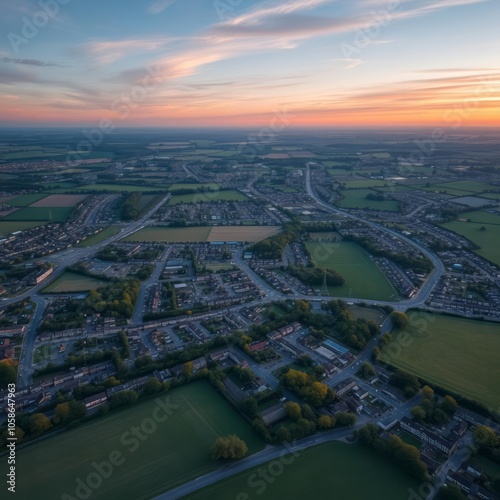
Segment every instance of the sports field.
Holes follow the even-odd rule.
[[[432,314],[426,314],[427,321],[417,318],[417,313],[410,313],[410,326],[405,330],[410,334],[412,341],[408,346],[400,349],[386,348],[382,353],[382,359],[397,367],[408,371],[431,382],[484,404],[497,411],[500,409],[500,371],[491,368],[497,366],[500,355],[500,324]],[[393,339],[396,343],[400,334],[395,334]]]
[[[122,464],[108,477],[92,483],[95,474],[90,477],[91,484],[98,485],[87,498],[98,499],[149,499],[165,491],[217,468],[210,455],[210,448],[218,435],[236,434],[246,442],[250,454],[263,448],[263,444],[247,423],[208,382],[203,381],[158,396],[124,410],[113,413],[85,425],[24,449],[18,450],[16,459],[17,475],[25,479],[17,483],[16,495],[24,499],[39,498],[42,491],[44,498],[59,499],[65,494],[80,498],[76,491],[78,478],[84,482],[95,469],[92,464],[109,461],[110,453],[119,452]],[[138,427],[142,441],[131,433],[133,427]],[[3,474],[7,463],[4,459],[0,468]]]
[[[350,242],[332,243],[307,242],[307,247],[316,266],[323,269],[333,269],[345,278],[345,285],[338,287],[329,287],[330,295],[338,297],[349,297],[365,299],[388,300],[397,300],[396,292],[380,269],[370,258],[367,252],[361,247],[355,243]]]
[[[383,211],[394,211],[396,212],[400,210],[400,205],[398,201],[390,200],[379,201],[367,199],[366,196],[369,194],[377,194],[376,191],[368,189],[348,189],[341,192],[343,198],[338,202],[339,206],[343,208],[360,209],[367,209]]]
[[[98,288],[109,284],[108,282],[99,280],[94,278],[69,271],[65,272],[58,278],[43,289],[43,293],[59,293],[82,292]]]
[[[457,220],[442,224],[441,226],[467,238],[481,248],[473,251],[479,255],[500,266],[500,254],[498,250],[500,246],[500,215],[496,215],[481,211],[474,211],[460,214],[459,216],[461,220]],[[472,222],[466,222],[468,218]],[[484,226],[484,230],[480,229]]]
[[[410,497],[409,488],[418,491],[418,482],[400,471],[392,464],[378,453],[360,445],[350,445],[339,442],[330,442],[301,451],[297,456],[285,456],[283,462],[278,459],[234,476],[192,494],[183,500],[222,500],[249,499],[270,500],[283,499],[292,500],[315,499],[336,499],[343,500],[366,499],[398,500]],[[262,477],[268,477],[270,481],[265,481]]]
[[[236,190],[225,190],[221,191],[214,191],[203,193],[199,193],[183,195],[175,195],[170,198],[168,205],[174,205],[182,203],[188,204],[189,203],[209,202],[222,201],[246,201],[248,198],[242,193]]]
[[[248,242],[252,243],[260,241],[276,234],[281,230],[281,227],[275,226],[210,226],[206,227],[177,228],[161,227],[150,227],[144,228],[123,239],[123,241],[179,243],[190,242]]]

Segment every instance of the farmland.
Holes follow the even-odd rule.
[[[430,382],[496,409],[500,407],[500,371],[491,369],[497,364],[500,354],[500,324],[429,314],[425,316],[428,320],[424,328],[416,329],[416,313],[410,313],[410,325],[405,331],[409,333],[412,341],[407,347],[403,347],[396,358],[388,348],[382,352],[382,359],[397,367],[410,372]],[[400,333],[396,333],[393,339],[396,343]]]
[[[343,208],[365,209],[369,209],[383,211],[399,211],[400,205],[398,201],[390,200],[379,201],[367,199],[366,196],[370,194],[376,194],[376,191],[369,189],[352,189],[350,190],[345,190],[341,192],[343,198],[339,202],[339,206]]]
[[[70,215],[73,209],[70,207],[57,207],[53,208],[45,207],[25,207],[3,218],[4,221],[44,221],[65,222]]]
[[[307,247],[317,267],[331,269],[337,272],[345,278],[344,286],[329,287],[330,295],[338,297],[355,297],[367,299],[386,300],[394,300],[396,292],[376,264],[360,246],[352,242],[330,243],[307,242]]]
[[[346,188],[364,188],[379,187],[383,187],[391,184],[390,182],[381,180],[373,179],[361,179],[357,179],[345,181],[341,181],[342,184],[346,186]]]
[[[226,190],[222,191],[212,191],[204,193],[200,193],[181,195],[176,195],[172,196],[167,205],[174,205],[182,203],[194,203],[204,201],[204,202],[225,201],[246,201],[247,197],[242,193],[236,190]]]
[[[408,497],[409,488],[418,489],[418,482],[395,469],[391,463],[380,458],[379,454],[360,445],[350,445],[338,442],[331,442],[300,451],[298,457],[287,457],[282,473],[276,478],[272,473],[268,475],[273,481],[265,482],[259,474],[259,468],[254,468],[236,475],[189,495],[189,500],[235,500],[243,493],[242,498],[258,498],[262,500],[271,500],[282,498],[293,500],[328,498],[349,499],[383,498],[385,500],[396,500]],[[268,469],[270,463],[259,466],[265,471]],[[277,466],[272,470],[278,470]]]
[[[31,205],[31,204],[43,199],[48,195],[45,194],[29,194],[25,195],[17,196],[9,201],[9,205],[16,207],[25,207]]]
[[[44,225],[45,221],[10,221],[0,220],[0,235],[7,235],[14,232],[19,231],[26,230],[35,227],[39,226]]]
[[[101,281],[97,279],[77,273],[66,271],[58,278],[47,286],[43,291],[43,293],[65,293],[82,292],[92,290],[108,284],[106,281]]]
[[[152,242],[179,243],[187,242],[226,241],[257,242],[278,233],[282,228],[274,226],[214,226],[184,228],[173,228],[156,226],[142,229],[135,233],[125,238],[124,241]]]
[[[164,186],[153,186],[117,184],[93,184],[89,185],[81,186],[73,190],[75,191],[85,192],[90,191],[97,191],[122,192],[133,192],[138,191],[140,192],[157,191],[165,190],[166,191]]]
[[[186,189],[201,189],[199,188],[215,190],[219,189],[219,184],[213,183],[207,183],[203,184],[195,183],[180,183],[176,184],[172,184],[169,188],[169,191],[172,191]]]
[[[204,380],[138,404],[125,410],[110,414],[96,421],[54,437],[49,440],[18,451],[18,477],[30,477],[29,481],[20,481],[16,491],[21,498],[36,498],[42,490],[46,498],[61,498],[65,493],[74,497],[78,478],[84,480],[94,469],[92,462],[100,463],[109,459],[110,453],[115,450],[121,453],[124,460],[117,473],[104,480],[98,489],[93,492],[92,498],[124,498],[147,499],[217,468],[210,455],[210,447],[218,435],[236,434],[246,441],[250,454],[264,447],[251,428],[227,402]],[[151,420],[155,427],[154,434],[148,433],[142,442],[131,436],[131,428],[135,426],[146,426]],[[158,409],[158,400],[168,405],[166,410]],[[156,423],[151,417],[160,415],[163,421]],[[50,460],[40,460],[40,456],[50,457]],[[36,469],[36,476],[30,473]]]
[[[460,220],[457,220],[442,224],[443,227],[465,237],[481,248],[474,250],[477,254],[500,266],[500,255],[498,251],[500,244],[500,215],[496,215],[481,211],[469,212],[460,214]]]
[[[54,208],[59,207],[73,207],[85,199],[87,195],[50,195],[30,205],[30,207],[50,207]]]

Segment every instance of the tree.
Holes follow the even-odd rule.
[[[318,422],[318,427],[321,429],[329,429],[334,427],[335,423],[335,418],[327,415],[323,415],[319,417]]]
[[[0,389],[4,389],[7,388],[8,384],[15,383],[17,376],[16,368],[13,366],[13,362],[9,360],[0,362]]]
[[[258,408],[257,400],[253,397],[247,397],[240,402],[240,408],[242,412],[250,418],[253,418],[257,416]]]
[[[31,416],[30,416],[28,421],[29,431],[33,434],[39,434],[44,432],[49,429],[52,425],[50,421],[43,413],[37,413]]]
[[[370,446],[374,445],[380,431],[380,428],[375,424],[369,423],[358,431],[358,437],[360,441]]]
[[[336,416],[336,427],[343,427],[352,426],[356,423],[357,419],[355,415],[351,413],[339,412]]]
[[[284,404],[284,406],[288,414],[292,420],[297,421],[302,415],[302,410],[299,404],[295,402],[290,401]]]
[[[474,439],[476,443],[487,448],[495,448],[500,446],[500,438],[495,432],[492,428],[485,426],[479,426],[474,429],[473,434]]]
[[[190,361],[185,363],[184,362],[183,371],[184,375],[186,379],[189,379],[191,376],[194,370],[194,366],[192,362]]]
[[[457,486],[453,484],[448,484],[450,485],[445,485],[441,487],[436,498],[440,500],[467,500],[468,497],[462,493],[461,489]]]
[[[418,422],[422,422],[426,417],[427,415],[424,409],[420,406],[415,407],[411,409],[411,414],[414,419]]]
[[[408,324],[409,320],[408,316],[404,313],[396,311],[393,311],[390,315],[391,320],[393,325],[395,329],[401,329],[405,328]]]
[[[162,383],[155,377],[151,377],[146,383],[144,386],[143,392],[148,395],[152,395],[157,393],[161,391],[162,389]]]
[[[376,372],[372,364],[368,362],[366,362],[361,365],[361,369],[362,375],[365,379],[368,379],[376,375]]]
[[[235,435],[229,435],[224,437],[222,436],[216,439],[212,448],[212,455],[215,460],[237,460],[243,458],[247,454],[248,450],[246,443],[242,439]]]
[[[422,389],[422,394],[423,398],[428,400],[432,402],[434,399],[434,390],[430,387],[426,385]]]
[[[131,390],[124,390],[119,392],[112,395],[110,401],[110,405],[111,409],[114,409],[135,403],[138,399],[138,395],[135,391]]]
[[[449,415],[450,415],[454,414],[457,410],[458,408],[458,404],[456,400],[452,397],[448,395],[443,398],[443,400],[441,404],[441,409]]]

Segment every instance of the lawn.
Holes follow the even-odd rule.
[[[268,484],[259,475],[259,467],[254,468],[236,475],[189,495],[185,500],[222,500],[249,499],[272,500],[276,499],[301,500],[305,498],[316,499],[372,499],[397,500],[408,497],[410,487],[418,492],[418,482],[401,472],[397,468],[374,451],[359,445],[350,445],[338,442],[330,442],[301,451],[298,456],[285,457],[286,465],[279,461],[269,462],[260,466],[270,479]]]
[[[345,278],[344,286],[329,287],[330,295],[338,297],[352,297],[364,299],[387,300],[394,300],[397,296],[395,291],[382,272],[364,249],[355,243],[350,242],[332,243],[307,242],[307,247],[317,267],[332,269],[336,271]]]
[[[163,404],[169,400],[167,411],[158,408],[157,399],[151,399],[122,411],[112,413],[95,421],[19,451],[16,458],[17,477],[25,479],[18,482],[16,492],[19,498],[39,498],[42,490],[44,498],[61,498],[64,493],[76,497],[77,479],[85,480],[95,470],[91,463],[108,461],[111,451],[120,452],[123,462],[92,494],[91,499],[111,499],[128,498],[136,500],[148,499],[217,468],[210,455],[210,448],[218,435],[236,434],[246,442],[251,454],[263,448],[263,444],[250,427],[221,395],[217,394],[208,382],[203,381],[157,396]],[[147,430],[141,434],[142,442],[131,435],[132,426]]]
[[[281,230],[281,227],[275,226],[210,226],[206,227],[177,228],[161,227],[150,227],[144,228],[126,238],[122,241],[133,241],[162,242],[170,243],[185,242],[225,242],[229,241],[233,242],[257,242],[267,238],[276,234]]]
[[[125,238],[123,241],[154,242],[176,243],[179,242],[206,242],[213,227],[174,228],[162,227],[148,227],[140,230]]]
[[[246,201],[248,198],[242,193],[236,190],[225,190],[221,191],[216,191],[204,193],[199,193],[183,195],[176,195],[172,196],[167,205],[174,205],[182,203],[188,204],[189,203],[224,201]]]
[[[342,198],[339,202],[339,206],[343,208],[363,209],[367,209],[383,211],[393,211],[398,212],[400,209],[400,202],[393,200],[389,200],[379,201],[366,199],[367,194],[377,194],[376,191],[368,189],[350,189],[341,191]]]
[[[134,192],[138,191],[142,192],[155,191],[160,191],[165,189],[161,186],[151,187],[153,186],[132,185],[106,184],[93,184],[89,185],[81,186],[79,188],[70,190],[75,191],[99,191],[122,192]]]
[[[52,208],[46,207],[25,207],[3,218],[4,221],[42,221],[65,222],[68,218],[73,210],[73,207],[56,207]]]
[[[362,188],[379,187],[383,187],[393,184],[389,181],[380,180],[374,179],[353,179],[355,180],[339,181],[348,188]]]
[[[0,235],[7,235],[14,232],[21,231],[33,228],[39,226],[44,225],[45,222],[35,221],[8,221],[0,220]]]
[[[416,313],[410,313],[410,325],[406,331],[410,334],[412,341],[408,346],[400,349],[386,348],[382,353],[382,359],[397,367],[410,372],[430,382],[484,404],[497,411],[500,409],[500,371],[492,368],[497,365],[500,354],[500,324],[429,314],[424,317],[430,318],[424,326],[417,329],[417,320],[422,324],[422,319],[417,319]],[[392,338],[396,343],[401,333],[396,333]]]
[[[9,201],[9,205],[16,207],[26,207],[46,197],[46,194],[29,194],[25,195],[20,195]]]
[[[203,184],[195,183],[189,184],[191,183],[179,183],[177,184],[173,184],[168,188],[170,192],[171,191],[179,190],[184,189],[197,189],[202,188],[215,190],[219,189],[219,184],[215,183],[207,183]]]
[[[500,266],[500,253],[497,251],[500,246],[500,216],[481,211],[463,213],[459,215],[460,219],[471,219],[473,222],[458,220],[442,224],[441,226],[456,233],[465,237],[480,247],[480,249],[474,250],[474,252]],[[483,226],[486,230],[480,230]]]
[[[106,228],[97,234],[93,235],[81,242],[76,246],[80,247],[88,247],[93,246],[113,236],[121,231],[122,226],[114,225]]]
[[[108,285],[108,282],[99,280],[91,277],[69,271],[66,271],[58,278],[43,289],[43,293],[59,293],[82,292],[87,291]]]

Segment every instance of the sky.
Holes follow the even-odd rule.
[[[0,0],[0,126],[189,127],[236,127],[286,125],[291,127],[394,126],[500,126],[500,1],[494,0],[14,0]]]

